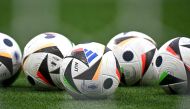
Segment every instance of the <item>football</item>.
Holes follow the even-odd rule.
[[[177,94],[182,94],[189,93],[190,91],[190,55],[189,57],[190,51],[190,39],[185,37],[179,37],[171,40],[164,44],[159,50],[158,55],[157,53],[154,63],[156,64],[154,64],[159,74],[159,83],[162,88],[168,93]]]
[[[124,40],[132,38],[142,38],[147,40],[151,42],[156,46],[157,45],[155,41],[149,36],[141,32],[135,31],[131,31],[127,32],[123,32],[118,34],[112,38],[109,42],[109,46],[112,48],[113,47],[116,40]]]
[[[38,35],[28,42],[24,49],[23,60],[23,69],[27,77],[27,79],[31,85],[36,87],[37,88],[43,88],[41,89],[48,88],[53,88],[57,87],[61,89],[65,89],[64,88],[60,80],[59,73],[60,67],[60,63],[64,57],[70,54],[72,48],[74,44],[67,38],[64,36],[60,34],[51,32],[46,32],[48,33],[43,33]]]
[[[80,99],[93,99],[106,98],[110,95],[114,93],[120,82],[120,70],[118,62],[113,53],[110,49],[99,43],[94,42],[90,42],[92,43],[79,44],[75,46],[72,50],[71,54],[64,59],[61,65],[60,76],[62,82],[65,87],[65,88],[73,98]]]
[[[150,37],[146,35],[143,33],[132,31],[131,32],[121,33],[117,35],[110,40],[107,45],[107,47],[111,49],[117,58],[121,68],[122,76],[121,82],[126,85],[142,85],[144,84],[149,85],[155,83],[154,81],[157,76],[157,73],[153,65],[152,61],[157,51],[156,44],[154,40]]]
[[[17,43],[14,39],[7,35],[2,33],[0,33],[0,86],[4,86],[6,87],[11,85],[17,78],[21,70],[21,64],[22,56],[21,51]]]

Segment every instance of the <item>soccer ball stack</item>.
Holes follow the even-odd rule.
[[[0,33],[0,86],[9,86],[17,79],[22,64],[27,79],[32,86],[41,89],[53,89],[57,88],[62,89],[66,89],[71,96],[77,99],[93,99],[106,98],[114,93],[120,83],[121,78],[121,83],[129,86],[143,84],[153,84],[158,80],[161,87],[168,93],[173,93],[182,94],[190,92],[190,39],[183,37],[175,38],[169,41],[158,50],[157,50],[155,41],[147,35],[136,31],[130,31],[132,32],[120,33],[111,39],[106,46],[96,42],[87,43],[75,45],[67,38],[61,34],[50,32],[39,34],[28,42],[24,49],[23,58],[19,47],[15,40],[7,35]]]
[[[75,98],[85,99],[88,98],[105,98],[113,93],[118,86],[120,82],[120,68],[116,58],[111,50],[103,45],[98,43],[92,42],[93,43],[80,44],[74,47],[72,46],[74,45],[70,40],[63,36],[59,34],[55,33],[44,33],[35,37],[25,46],[23,60],[23,69],[26,75],[28,80],[31,84],[37,88],[41,89],[47,88],[52,89],[57,87],[61,89],[65,89]]]

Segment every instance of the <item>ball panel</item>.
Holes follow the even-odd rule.
[[[17,72],[15,73],[10,77],[9,78],[2,81],[0,81],[0,83],[3,87],[7,87],[11,85],[12,83],[13,85],[13,83],[18,77],[21,71],[21,66],[18,71],[17,69]]]
[[[6,38],[6,39],[3,40],[4,44],[9,47],[12,47],[13,45],[14,44],[10,41],[12,40],[10,40]]]
[[[43,48],[36,51],[33,53],[38,53],[42,52],[43,53],[50,53],[56,55],[61,58],[64,58],[63,54],[61,52],[57,47],[58,46],[48,46],[50,47]]]
[[[30,75],[26,75],[26,77],[30,76],[29,77],[31,78],[28,78],[27,79],[30,84],[35,88],[38,90],[42,90],[51,89],[55,89],[55,87],[49,84],[48,84],[40,79],[36,77],[33,77]],[[34,85],[34,83],[35,83],[35,84]]]
[[[168,46],[166,50],[176,57],[182,60],[181,53],[180,54],[179,44],[180,38],[176,38],[178,39],[173,40]]]
[[[88,62],[89,66],[91,66],[99,60],[100,60],[100,59],[102,56],[105,50],[105,46],[101,45],[103,44],[97,44],[99,43],[91,42],[93,43],[81,44],[80,44],[74,47],[73,50],[74,51],[79,49],[84,52],[86,58]],[[88,51],[92,51],[93,53],[92,54],[88,56],[86,55]]]
[[[12,56],[10,54],[6,53],[0,53],[0,62],[4,65],[5,65],[8,70],[10,74],[13,74],[13,67]]]
[[[190,43],[189,45],[187,44],[185,45],[180,46],[180,48],[182,60],[186,66],[190,66],[190,60],[189,62],[190,58],[189,56],[190,52]]]
[[[184,94],[188,93],[187,84],[187,82],[179,82],[181,83],[170,84],[161,86],[164,90],[166,93],[171,94]]]
[[[133,62],[135,63],[127,63],[129,64],[124,63],[120,63],[121,71],[124,75],[126,84],[129,85],[133,85],[138,82],[141,78],[141,73],[137,73],[141,71],[141,70],[140,66],[138,62]]]
[[[123,34],[126,34],[124,35],[129,37],[132,36],[138,38],[143,38],[149,41],[155,45],[156,45],[156,43],[152,38],[145,34],[141,32],[134,31],[130,31]]]
[[[142,63],[142,78],[144,76],[147,71],[148,71],[149,67],[151,67],[153,58],[154,58],[154,56],[156,49],[153,49],[141,55]]]
[[[101,64],[101,59],[99,60],[92,66],[87,70],[85,71],[81,74],[73,78],[75,79],[88,80],[93,80],[94,75],[96,74],[96,70],[98,69],[100,62]],[[98,72],[97,71],[97,73],[98,73]]]
[[[34,79],[30,76],[28,74],[27,79],[28,80],[30,84],[34,86],[35,84],[35,83]]]
[[[141,80],[141,85],[153,85],[158,84],[158,73],[153,65],[151,64],[148,69],[147,72],[146,72]]]
[[[186,71],[184,65],[184,63],[180,60],[179,59],[174,57],[174,56],[166,54],[161,54],[159,55],[163,57],[163,64],[159,67],[157,67],[157,70],[159,73],[160,76],[163,72],[167,72],[171,75],[183,80],[187,80],[187,76]]]
[[[113,84],[113,80],[110,78],[108,78],[104,81],[103,85],[104,89],[108,89],[112,87]]]
[[[55,85],[50,75],[50,73],[48,69],[48,64],[47,66],[48,62],[47,63],[48,59],[48,53],[46,56],[41,63],[41,64],[37,72],[37,77],[39,78],[44,82],[53,86],[55,86]]]
[[[178,83],[186,81],[186,80],[181,79],[174,76],[168,73],[170,72],[167,71],[163,71],[165,72],[161,73],[160,78],[159,77],[160,83],[158,84],[163,85],[165,85]]]
[[[106,75],[102,75],[102,80],[103,86],[101,95],[104,96],[108,96],[114,93],[118,86],[120,81],[117,80],[114,76]],[[104,87],[104,85],[105,84],[108,86]],[[106,83],[107,82],[109,83]]]
[[[81,60],[83,63],[85,63],[86,65],[88,65],[88,62],[84,50],[82,48],[76,49],[72,51],[71,56],[79,60]],[[86,52],[91,52],[85,49]],[[90,54],[88,55],[87,56],[89,56]],[[92,51],[91,51],[92,52]],[[92,53],[91,54],[92,54]]]
[[[156,64],[155,62],[156,67],[160,67],[163,61],[162,56],[158,56],[156,59]]]
[[[101,67],[99,75],[100,74],[99,76],[101,76],[101,74],[104,75],[109,75],[113,77],[117,77],[114,79],[118,79],[116,80],[120,81],[120,73],[121,73],[119,64],[118,64],[117,60],[112,51],[110,51],[106,53],[102,56],[102,61],[101,65],[100,63]],[[113,64],[110,64],[111,63]]]
[[[31,77],[36,77],[36,74],[41,64],[41,63],[46,56],[48,54],[44,53],[34,53],[36,54],[31,54],[31,55],[27,57],[23,63],[23,70],[24,70],[26,74],[33,76]]]
[[[47,63],[48,59],[48,54],[46,53],[33,53],[35,54],[30,54],[32,55],[28,56],[23,65],[23,68],[26,74],[31,76],[34,80],[38,81],[36,84],[36,86],[37,86],[41,87],[44,84],[46,84],[45,87],[49,86],[50,85],[55,86],[55,85],[52,79],[51,78],[50,73],[47,66],[48,62]],[[37,84],[38,83],[42,84],[42,85],[37,85]],[[35,78],[37,79],[34,79]],[[41,82],[43,83],[40,83]]]
[[[47,39],[51,39],[57,37],[53,34],[49,33],[45,33],[46,36],[44,37]]]
[[[96,97],[95,98],[101,97],[100,96],[102,92],[102,90],[101,79],[97,80],[89,80],[79,81],[83,84],[80,85],[80,88],[82,95],[80,96],[84,95],[88,97],[92,98]],[[79,83],[78,81],[77,83]]]
[[[74,91],[78,93],[80,93],[80,92],[76,86],[73,79],[72,74],[72,69],[71,71],[72,66],[73,58],[68,64],[68,65],[65,70],[64,74],[64,78],[61,78],[62,80],[63,83],[64,81],[63,85],[65,82],[66,86],[64,87],[68,88],[68,86],[70,90],[71,89]]]
[[[125,61],[129,61],[133,60],[134,56],[133,52],[129,51],[125,51],[123,54],[123,58]]]

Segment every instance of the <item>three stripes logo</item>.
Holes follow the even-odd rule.
[[[98,55],[98,54],[93,52],[93,51],[86,49],[84,49],[84,52],[86,56],[88,63],[91,63],[93,59],[94,60]]]

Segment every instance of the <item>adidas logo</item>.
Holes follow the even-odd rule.
[[[92,63],[90,62],[95,59],[98,55],[98,54],[93,52],[93,51],[86,49],[84,49],[84,50],[88,63]]]

